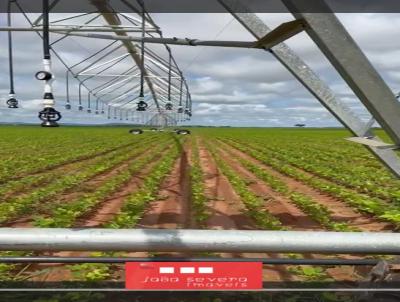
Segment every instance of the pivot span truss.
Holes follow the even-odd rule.
[[[176,121],[184,121],[190,119],[191,113],[191,98],[187,83],[182,72],[173,56],[171,49],[167,45],[153,47],[144,43],[138,43],[127,41],[99,41],[92,43],[84,38],[72,38],[73,34],[79,32],[111,32],[120,37],[135,35],[139,37],[162,37],[161,30],[147,12],[142,2],[137,2],[133,13],[118,13],[104,1],[92,1],[93,12],[69,15],[51,14],[51,10],[60,5],[62,1],[55,1],[43,0],[43,14],[36,16],[24,12],[23,0],[10,0],[8,8],[8,26],[0,29],[9,31],[10,83],[10,94],[9,99],[15,99],[14,103],[8,102],[10,108],[18,108],[13,81],[13,61],[12,32],[32,31],[37,33],[39,37],[43,38],[43,42],[64,66],[66,70],[64,75],[57,75],[65,84],[65,110],[76,110],[90,114],[103,114],[112,119],[132,121],[136,123],[145,124],[155,114],[173,116]],[[86,56],[73,59],[65,57],[64,49],[70,49],[73,54],[77,50],[69,45],[79,45],[86,50]],[[12,12],[22,13],[30,27],[13,26]],[[44,107],[54,107],[54,102],[48,103],[46,93],[52,93],[53,74],[46,82],[45,87]],[[47,59],[44,70],[51,73],[51,61]],[[142,101],[143,107],[137,104]],[[44,55],[49,58],[50,54]]]
[[[112,41],[107,49],[118,47],[125,50],[123,54],[105,62],[92,64],[79,70],[82,65],[68,66],[66,76],[77,80],[81,89],[113,110],[131,109],[136,96],[129,95],[130,91],[138,91],[138,86],[130,87],[128,91],[118,96],[110,97],[110,90],[136,78],[139,70],[146,81],[153,103],[150,107],[157,114],[163,114],[160,103],[166,104],[165,95],[172,98],[176,91],[174,102],[183,105],[187,110],[191,110],[191,101],[186,82],[170,55],[170,64],[155,55],[148,48],[142,47],[147,64],[138,63],[140,45],[161,44],[170,53],[167,45],[237,47],[269,52],[326,108],[356,137],[353,141],[363,144],[396,175],[400,177],[400,161],[395,151],[400,145],[400,105],[393,93],[333,13],[301,13],[308,1],[282,0],[295,19],[272,30],[244,5],[235,0],[218,0],[222,6],[236,18],[255,38],[255,42],[233,41],[204,41],[193,39],[163,38],[148,14],[143,23],[124,14],[112,13],[105,0],[99,0],[93,2],[108,25],[103,25],[94,30],[90,29],[90,22],[76,27],[69,25],[50,25],[51,32],[62,34],[61,40],[70,37],[91,38],[104,41]],[[194,252],[198,251],[235,252],[287,252],[389,254],[400,254],[400,235],[392,233],[357,233],[240,231],[152,230],[62,230],[16,230],[2,229],[0,233],[0,248],[6,250],[100,250],[167,251]],[[306,32],[325,55],[373,117],[370,121],[365,122],[358,116],[314,73],[310,67],[283,42],[302,31]],[[88,86],[89,80],[107,77],[106,71],[99,72],[102,68],[129,58],[137,64],[130,69],[111,76],[113,81],[92,88]],[[393,141],[392,145],[382,143],[372,130],[372,126],[376,121]],[[40,23],[40,17],[26,30],[36,30]],[[144,30],[140,36],[133,35],[139,27],[144,25]],[[130,27],[119,22],[123,17],[131,21]],[[16,28],[9,27],[3,30],[12,31]],[[328,11],[327,7],[323,6],[320,11]],[[167,87],[164,79],[168,74]],[[114,34],[106,34],[107,30]]]

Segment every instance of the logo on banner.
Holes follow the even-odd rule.
[[[195,262],[191,263],[173,262],[133,262],[131,263],[126,263],[126,289],[146,289],[150,290],[161,289],[174,289],[211,290],[237,290],[262,289],[262,262]]]

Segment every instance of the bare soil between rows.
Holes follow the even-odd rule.
[[[219,141],[216,147],[217,153],[240,177],[248,182],[248,189],[264,201],[263,210],[267,211],[279,219],[283,226],[293,230],[327,230],[293,204],[288,198],[275,191],[240,164],[235,157],[243,158],[257,165],[285,183],[293,191],[299,192],[310,197],[315,201],[327,207],[332,212],[332,219],[336,222],[344,222],[363,231],[392,231],[392,226],[367,215],[358,212],[340,200],[327,195],[281,173],[225,143]],[[171,171],[162,182],[157,199],[148,204],[142,218],[134,228],[178,229],[193,229],[200,228],[196,223],[191,198],[191,171],[193,147],[188,141],[182,147],[182,152],[173,165]],[[201,228],[223,230],[259,230],[257,223],[248,215],[245,205],[227,178],[221,172],[203,140],[198,139],[199,162],[203,172],[205,192],[209,216]],[[91,228],[104,226],[118,214],[124,203],[124,199],[138,189],[156,161],[153,161],[136,174],[121,188],[77,220],[73,227]],[[57,281],[68,280],[72,278],[71,272],[62,265],[52,265],[44,264],[31,266],[28,272],[37,272],[45,269],[49,270],[31,279],[37,281]],[[303,279],[290,271],[287,266],[265,266],[264,275],[265,281],[298,281]],[[86,186],[94,189],[127,168],[132,159],[87,181]],[[283,255],[271,253],[209,253],[214,256],[240,258],[277,258]],[[334,279],[352,280],[356,273],[353,268],[331,267],[327,271]],[[129,252],[127,256],[138,257],[159,256],[172,257],[202,256],[194,253],[165,253]],[[30,215],[11,222],[8,226],[17,227],[32,227],[32,217]],[[44,253],[40,255],[71,257],[90,256],[89,252],[63,252],[59,253]],[[85,192],[71,191],[61,197],[60,202],[67,202]],[[123,269],[114,269],[112,277],[116,280],[123,280]],[[318,258],[324,256],[306,254],[303,258]],[[354,258],[350,254],[343,258]]]

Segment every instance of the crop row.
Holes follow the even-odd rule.
[[[379,199],[347,189],[341,186],[326,180],[310,176],[287,164],[283,161],[273,157],[268,153],[264,153],[251,147],[247,144],[238,143],[231,140],[223,140],[228,144],[247,154],[280,172],[304,183],[318,190],[343,201],[361,212],[371,214],[380,219],[391,223],[398,227],[400,226],[400,211],[394,206],[389,205]]]
[[[264,229],[279,230],[286,230],[287,227],[282,226],[281,222],[264,208],[264,200],[255,195],[253,192],[248,189],[248,183],[244,180],[232,169],[228,165],[217,153],[217,152],[209,143],[208,148],[222,173],[226,176],[236,192],[240,196],[242,201],[245,205],[249,216],[252,217],[258,226]],[[312,281],[318,278],[328,279],[326,268],[318,266],[311,267],[299,266],[295,268],[289,268],[289,271],[299,276],[303,280],[307,280]],[[302,255],[297,255],[298,257],[302,257]],[[234,156],[231,153],[230,156]],[[275,182],[276,186],[277,182]]]
[[[126,197],[124,199],[123,205],[119,212],[111,221],[104,225],[103,227],[120,229],[121,228],[133,228],[142,217],[149,202],[156,200],[161,185],[167,174],[171,172],[174,163],[179,155],[181,150],[175,145],[167,153],[163,155],[162,160],[159,160],[151,169],[143,181],[139,189]],[[76,279],[81,279],[89,281],[96,281],[108,279],[112,276],[112,266],[107,264],[79,264],[67,267],[74,273]],[[122,256],[122,254],[113,252],[113,253],[100,252],[95,254],[95,256]]]
[[[61,168],[59,169],[51,169],[50,171],[37,174],[30,175],[17,180],[13,180],[8,182],[4,184],[0,187],[0,200],[6,201],[8,197],[17,193],[19,194],[25,191],[25,192],[33,188],[45,185],[51,182],[56,180],[60,177],[67,175],[73,174],[78,170],[84,169],[87,165],[94,165],[102,162],[106,162],[116,157],[121,157],[121,155],[129,153],[132,148],[132,145],[128,145],[117,149],[99,156],[83,161],[79,161],[69,165],[68,169]],[[143,144],[151,144],[155,139],[148,139],[143,141]]]
[[[355,229],[350,227],[345,223],[339,223],[334,221],[331,216],[331,212],[329,208],[317,202],[307,195],[301,193],[290,189],[286,183],[271,174],[266,170],[248,160],[241,157],[237,157],[230,152],[230,156],[234,158],[257,177],[266,183],[267,183],[270,188],[286,197],[288,199],[306,214],[320,224],[328,229],[336,231],[355,231]],[[230,150],[225,149],[226,153]]]
[[[40,203],[48,200],[55,199],[62,193],[77,186],[83,182],[109,170],[123,162],[141,153],[145,150],[149,148],[149,146],[145,145],[130,152],[111,158],[106,161],[102,161],[94,165],[89,166],[75,174],[62,176],[57,179],[53,182],[47,185],[38,188],[30,192],[29,194],[15,197],[1,203],[0,204],[0,223],[3,223],[20,215],[28,214],[34,210],[37,212],[38,208],[34,208]]]
[[[97,155],[112,151],[120,147],[132,145],[140,139],[127,135],[111,135],[110,131],[92,131],[78,130],[72,131],[71,128],[71,133],[63,131],[63,135],[59,135],[55,132],[49,133],[43,133],[42,137],[37,135],[41,133],[31,131],[32,135],[22,140],[20,136],[18,140],[9,138],[1,145],[5,148],[10,145],[14,147],[7,153],[2,155],[2,160],[0,164],[0,182],[2,183],[8,180],[15,179],[32,173],[36,173],[74,161],[87,159]],[[69,147],[74,145],[74,149]],[[26,146],[29,141],[29,147]]]
[[[160,152],[168,146],[165,142],[159,145],[143,156],[137,158],[125,169],[119,173],[109,178],[101,185],[97,187],[95,191],[85,194],[84,195],[66,203],[58,204],[49,204],[53,207],[50,215],[36,217],[34,223],[37,227],[71,227],[77,218],[85,214],[109,196],[117,191],[129,181],[129,180],[149,163],[153,160],[159,158]]]
[[[363,164],[341,160],[336,160],[333,152],[323,152],[314,146],[310,146],[299,143],[291,147],[282,143],[277,143],[273,141],[253,140],[246,140],[246,144],[251,144],[253,147],[267,151],[274,157],[280,159],[308,172],[312,173],[320,177],[357,191],[361,193],[365,193],[371,196],[382,198],[395,203],[400,204],[400,182],[392,177],[389,172],[382,167],[379,169],[373,166],[368,166],[368,161],[363,162]],[[355,152],[351,157],[349,154],[348,158],[355,158],[359,155]],[[372,163],[377,160],[371,159]],[[235,142],[240,142],[236,138]]]
[[[192,208],[195,213],[195,219],[199,226],[204,226],[205,222],[206,222],[210,215],[207,206],[208,199],[205,195],[204,178],[203,171],[200,164],[200,158],[198,146],[197,139],[192,139],[192,155],[191,153],[192,165],[190,170],[191,184],[191,196]]]
[[[281,222],[277,218],[267,211],[265,207],[265,201],[261,198],[248,189],[247,184],[242,178],[238,176],[236,172],[219,156],[213,147],[209,144],[207,144],[207,148],[212,156],[221,172],[226,176],[237,194],[239,195],[246,208],[246,211],[249,215],[255,221],[258,226],[264,229],[277,230],[283,229]]]
[[[132,228],[142,216],[145,209],[148,203],[155,200],[157,197],[159,189],[165,177],[171,170],[176,159],[180,153],[180,150],[175,146],[169,151],[163,155],[162,160],[155,165],[144,179],[143,183],[137,191],[125,198],[123,207],[121,209],[120,213],[109,223],[105,226],[112,228]]]

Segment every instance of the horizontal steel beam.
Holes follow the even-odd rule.
[[[266,265],[326,265],[330,266],[335,265],[364,266],[374,266],[378,264],[380,260],[376,259],[313,259],[279,258],[219,258],[215,257],[197,258],[156,257],[80,257],[0,257],[0,263],[82,263],[118,263],[123,264],[127,262],[209,262],[261,262]]]
[[[251,231],[229,230],[182,230],[148,229],[80,229],[10,228],[0,228],[0,250],[13,251],[135,251],[162,252],[269,252],[292,253],[363,254],[379,254],[396,255],[400,254],[400,233],[331,232],[281,231]]]
[[[64,33],[68,30],[68,33],[79,32],[108,32],[113,33],[121,31],[122,32],[132,32],[139,33],[143,31],[139,28],[128,28],[106,27],[99,27],[73,26],[75,27],[69,26],[50,26],[49,31],[54,32],[60,32]],[[31,31],[40,32],[44,31],[42,27],[8,27],[0,26],[0,32],[5,32],[9,31],[14,32],[33,32]],[[154,33],[158,31],[151,29],[145,29],[146,33]]]
[[[136,42],[142,42],[153,44],[162,44],[188,46],[202,46],[221,47],[240,48],[269,49],[279,44],[302,31],[304,28],[300,20],[296,24],[288,23],[283,24],[274,31],[271,32],[257,41],[233,41],[211,40],[204,40],[185,38],[179,38],[175,37],[171,38],[145,37],[123,36],[88,33],[74,33],[68,32],[69,35],[88,38],[92,38],[110,40],[114,40]],[[65,32],[60,31],[56,33],[67,34]]]
[[[228,41],[208,40],[204,40],[184,38],[179,38],[175,37],[171,38],[145,37],[124,36],[110,35],[90,33],[68,33],[72,36],[100,39],[111,40],[127,41],[132,42],[142,42],[153,44],[166,44],[171,45],[194,46],[208,46],[221,47],[244,48],[264,48],[264,46],[257,45],[257,41]],[[66,32],[57,32],[57,33],[66,34]]]

